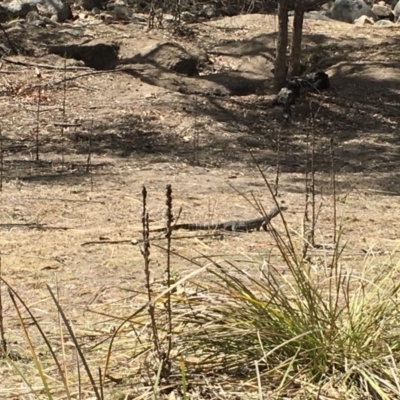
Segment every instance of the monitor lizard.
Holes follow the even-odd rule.
[[[193,231],[198,230],[221,230],[239,232],[250,232],[255,230],[260,231],[262,227],[267,232],[267,226],[270,221],[282,211],[285,211],[288,207],[282,206],[274,208],[264,216],[253,219],[247,220],[235,220],[217,223],[185,223],[173,225],[171,226],[171,230],[175,230],[182,229]],[[167,227],[162,227],[164,228],[151,229],[150,232],[165,232]]]
[[[274,98],[271,103],[271,107],[282,106],[284,110],[284,116],[286,123],[291,118],[291,106],[295,104],[296,100],[305,92],[310,91],[321,91],[330,88],[330,83],[329,76],[323,71],[317,71],[317,72],[308,74],[300,77],[290,79]]]

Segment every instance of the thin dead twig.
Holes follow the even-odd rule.
[[[19,70],[15,71],[1,70],[0,69],[0,74],[19,74],[22,72]]]
[[[52,226],[48,226],[44,224],[32,223],[0,223],[0,229],[3,228],[27,228],[31,229],[50,230],[63,230],[74,229],[72,228],[67,227],[59,226],[61,227]]]
[[[59,122],[55,122],[52,124],[56,127],[81,127],[82,125],[82,123],[75,123]]]
[[[0,24],[0,27],[7,40],[8,43],[11,48],[11,50],[15,53],[13,54],[18,54],[18,52],[16,48],[10,39],[5,29],[4,24]],[[4,61],[4,58],[3,59]]]
[[[2,280],[1,280],[3,275],[2,272],[2,262],[1,253],[0,255],[0,354],[7,354],[7,343],[5,333],[4,323],[3,316],[4,315],[3,310],[3,295]]]
[[[81,246],[95,245],[100,244],[124,244],[137,245],[143,243],[143,239],[139,239],[131,238],[133,239],[110,240],[106,240],[90,241],[82,243]],[[174,240],[181,239],[186,239],[195,238],[199,239],[206,238],[213,238],[215,237],[220,238],[224,236],[222,233],[216,232],[217,233],[212,233],[200,235],[192,235],[174,236]],[[167,239],[165,236],[160,236],[158,237],[150,238],[150,241],[159,241]]]
[[[132,71],[133,68],[127,68],[121,67],[123,68],[119,68],[112,70],[106,70],[96,71],[92,70],[89,69],[91,68],[84,68],[84,70],[91,70],[89,71],[91,72],[84,73],[69,77],[65,77],[57,81],[56,81],[45,83],[41,86],[43,87],[47,87],[55,85],[85,77],[90,76],[104,74],[118,73],[122,73]],[[68,69],[71,67],[67,67],[67,71],[72,69]],[[139,68],[134,69],[139,71]]]
[[[17,65],[26,66],[36,67],[40,68],[56,70],[64,71],[65,69],[69,71],[87,70],[91,70],[90,69],[89,67],[77,67],[79,66],[73,67],[69,67],[57,66],[49,64],[35,63],[23,61],[12,60],[8,58],[2,58],[2,60],[8,63]]]
[[[58,198],[56,197],[53,198],[43,197],[27,196],[23,196],[22,199],[35,200],[55,201],[70,202],[90,203],[93,203],[106,204],[106,201],[96,200],[73,199]]]

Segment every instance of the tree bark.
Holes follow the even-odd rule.
[[[274,75],[274,88],[277,92],[285,85],[287,76],[287,55],[286,55],[288,40],[288,0],[278,0],[278,28],[277,49],[275,61]]]
[[[290,59],[290,67],[289,76],[299,76],[301,71],[301,54],[302,34],[304,15],[304,0],[295,0],[295,5],[293,27],[293,31],[291,52]]]

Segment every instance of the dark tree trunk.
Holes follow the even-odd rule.
[[[290,76],[299,76],[301,72],[301,54],[302,34],[304,14],[304,0],[295,0],[295,5],[293,27],[292,45],[290,59]]]
[[[286,81],[287,75],[287,58],[286,54],[288,41],[288,0],[278,0],[278,21],[279,25],[278,29],[277,48],[275,63],[274,74],[274,88],[277,92],[283,87]]]

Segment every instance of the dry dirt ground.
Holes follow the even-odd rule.
[[[342,260],[344,266],[360,268],[367,253],[379,267],[385,259],[396,256],[399,242],[400,140],[398,129],[400,100],[400,47],[399,30],[305,20],[304,56],[311,68],[323,68],[331,77],[332,89],[326,93],[309,96],[298,104],[294,113],[294,124],[283,127],[280,122],[281,111],[268,108],[272,93],[271,62],[276,41],[276,19],[265,15],[245,15],[189,26],[190,35],[180,38],[166,29],[147,32],[142,25],[102,25],[86,29],[82,38],[108,38],[120,43],[124,71],[57,70],[41,67],[41,81],[35,76],[35,66],[1,63],[0,76],[1,131],[4,158],[1,199],[1,267],[3,276],[23,298],[38,318],[47,334],[57,343],[59,337],[58,318],[46,287],[58,288],[60,301],[78,336],[93,347],[91,361],[95,367],[104,365],[105,347],[94,347],[115,328],[115,319],[95,312],[127,316],[142,302],[137,299],[144,290],[143,262],[138,245],[128,244],[83,244],[87,242],[141,238],[142,185],[147,187],[151,226],[162,226],[165,212],[165,186],[172,184],[175,214],[182,207],[180,221],[194,222],[253,218],[259,214],[243,197],[259,199],[267,210],[272,206],[271,197],[255,164],[255,160],[271,183],[275,183],[277,158],[281,169],[278,200],[288,206],[285,217],[295,237],[300,237],[305,199],[305,167],[312,131],[316,136],[315,158],[317,206],[322,205],[317,227],[317,243],[331,243],[332,237],[331,138],[334,143],[339,215],[344,215],[343,241],[348,243]],[[173,246],[177,252],[203,263],[200,253],[222,258],[229,257],[250,272],[265,259],[273,260],[276,252],[272,239],[266,232],[247,234],[227,234],[222,238],[201,238],[179,231]],[[137,48],[171,40],[201,50],[214,63],[202,75],[189,78],[149,65],[130,64],[129,57]],[[3,290],[5,333],[13,349],[23,356],[29,356],[29,350],[21,332],[14,307]],[[5,363],[1,363],[0,399],[23,398],[27,389]],[[151,249],[152,280],[164,281],[165,254],[154,245]],[[124,355],[112,360],[112,370],[119,377],[127,377],[134,362],[128,346]],[[63,31],[29,29],[23,39],[33,46],[46,36],[63,42]],[[9,58],[30,63],[64,65],[56,56]],[[172,267],[180,277],[196,267],[187,260],[173,257]],[[107,385],[110,397],[132,391],[128,379],[125,386]],[[54,122],[63,120],[83,124],[61,130]],[[35,160],[38,115],[39,119],[39,162]],[[26,362],[23,367],[30,373],[35,370],[32,362]],[[277,218],[274,225],[282,231],[282,222]],[[42,86],[38,113],[38,84]],[[323,258],[315,256],[316,269]]]

